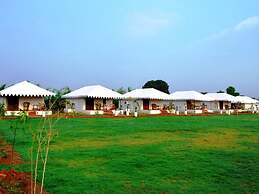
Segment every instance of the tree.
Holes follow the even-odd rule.
[[[229,86],[226,90],[227,94],[229,94],[233,96],[238,96],[241,95],[237,92],[236,91],[236,90],[234,86]]]
[[[133,90],[131,87],[127,87],[127,89],[124,89],[124,87],[121,87],[116,90],[115,91],[121,94],[124,94]]]
[[[6,84],[0,84],[0,91],[6,88]]]
[[[57,95],[45,98],[45,102],[47,109],[51,109],[54,113],[64,112],[64,108],[65,110],[67,100],[61,97],[64,95],[72,91],[70,89],[69,87],[65,87],[59,90],[55,89],[50,90],[56,94]]]
[[[169,85],[167,84],[168,83],[162,80],[151,80],[147,82],[146,82],[142,88],[154,88],[158,90],[166,93],[169,94]]]
[[[121,94],[125,94],[127,91],[122,87],[119,88],[115,91],[119,93]]]
[[[128,87],[127,91],[128,89],[128,92],[130,92],[134,89],[132,87]]]
[[[216,93],[224,93],[224,91],[220,90]]]

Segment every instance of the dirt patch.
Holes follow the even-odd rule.
[[[30,173],[22,172],[18,172],[11,168],[11,170],[7,170],[3,169],[0,172],[0,194],[14,194],[12,193],[19,194],[30,194],[31,192],[31,185],[33,184]],[[12,153],[12,146],[8,144],[2,140],[0,140],[0,165],[2,164],[11,166],[16,165],[18,165],[24,163],[21,157],[18,153],[14,151]],[[40,188],[41,188],[39,184],[37,184],[36,187],[36,194],[40,193]],[[48,192],[43,191],[43,194],[48,194]]]
[[[1,140],[0,141],[0,164],[4,164],[7,165],[11,164],[15,165],[23,163],[22,162],[21,156],[16,152],[12,152],[12,146]]]
[[[30,181],[32,180],[30,174],[22,172],[16,172],[16,171],[12,169],[10,170],[1,170],[0,173],[0,194],[14,194],[12,193],[19,194],[30,194],[31,192],[31,188],[33,188],[34,184]],[[37,183],[36,188],[36,194],[40,193],[41,188]],[[48,194],[47,192],[43,191],[43,194]]]
[[[237,141],[238,135],[235,131],[224,131],[226,132],[218,133],[206,133],[208,134],[203,133],[199,136],[192,139],[192,145],[196,147],[207,149],[208,148],[219,148],[223,149],[228,148],[233,148],[237,146],[236,139]]]

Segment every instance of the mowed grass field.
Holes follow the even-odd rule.
[[[60,119],[56,125],[58,135],[52,143],[48,164],[45,189],[50,192],[63,194],[68,193],[156,193],[220,193],[224,194],[239,193],[259,193],[259,115],[240,115],[238,116],[222,116],[158,117],[132,118],[121,119],[117,118]],[[29,131],[19,130],[17,136],[16,151],[22,154],[24,160],[29,162],[28,150],[31,140]],[[0,120],[0,137],[10,143],[12,135],[10,128],[12,121]],[[24,171],[31,171],[28,162],[15,168]],[[41,119],[32,119],[28,122],[34,127],[39,125]],[[6,168],[3,164],[0,168]]]

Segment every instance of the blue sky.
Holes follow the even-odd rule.
[[[230,85],[234,85],[243,94],[259,97],[259,0],[216,0],[212,1],[196,0],[114,0],[107,1],[101,0],[90,1],[86,0],[51,0],[37,1],[3,0],[0,4],[0,60],[1,70],[0,83],[6,83],[10,84],[18,81],[27,80],[35,81],[45,87],[53,87],[58,88],[69,86],[74,89],[85,85],[96,84],[101,84],[110,88],[129,87],[138,88],[151,79],[163,79],[169,83],[171,91],[180,90],[214,91],[223,90]]]

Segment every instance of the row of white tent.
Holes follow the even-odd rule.
[[[258,111],[259,103],[258,101],[247,96],[241,96],[235,97],[225,93],[207,93],[205,95],[195,91],[178,91],[171,94],[167,94],[152,88],[138,89],[134,90],[123,95],[105,87],[98,85],[86,86],[73,91],[63,96],[68,102],[66,109],[67,112],[81,112],[87,114],[102,114],[106,111],[108,111],[118,109],[122,112],[126,112],[128,114],[136,112],[151,114],[159,114],[163,111],[172,112],[187,112],[191,113],[214,112],[231,111],[233,108],[232,104],[242,104],[237,108],[241,111]],[[0,102],[3,102],[7,108],[7,114],[18,114],[20,110],[35,111],[39,115],[43,114],[44,110],[44,97],[49,96],[54,96],[55,94],[45,89],[26,81],[24,81],[13,85],[1,91],[0,92]],[[114,103],[114,99],[117,99],[118,107],[115,107]]]
[[[258,111],[259,103],[258,101],[247,96],[241,96],[235,97],[225,93],[207,93],[205,95],[195,91],[178,91],[171,94],[167,94],[158,90],[152,88],[138,89],[129,92],[123,95],[115,91],[99,85],[94,85],[92,86],[86,86],[73,91],[63,96],[68,102],[66,109],[67,112],[81,112],[87,114],[102,114],[107,111],[118,109],[122,112],[127,112],[127,114],[138,112],[150,114],[159,114],[163,111],[172,112],[180,112],[201,113],[205,111],[210,112],[215,112],[231,110],[232,108],[232,104],[242,104],[242,107],[238,107],[244,111]],[[40,106],[44,103],[44,97],[56,95],[54,93],[26,81],[24,81],[13,85],[1,91],[0,92],[0,102],[6,103],[7,111],[17,114],[21,110],[35,111],[39,114],[43,114],[44,109]],[[114,99],[117,99],[119,106],[115,108]]]
[[[126,103],[124,99],[124,104],[125,104],[132,109],[132,105],[136,102],[140,106],[140,110],[143,110],[144,113],[155,114],[160,114],[161,110],[165,110],[170,111],[170,102],[173,106],[173,112],[175,113],[176,111],[180,112],[191,113],[216,112],[233,112],[232,108],[232,104],[239,105],[239,111],[257,111],[259,106],[259,101],[258,101],[247,96],[241,96],[235,97],[231,95],[224,93],[211,93],[203,94],[199,92],[195,91],[177,91],[171,94],[170,95],[159,91],[155,89],[138,89],[127,93],[122,96],[126,98]],[[153,105],[145,110],[144,103]],[[144,100],[142,103],[137,99],[149,99],[149,101]]]

